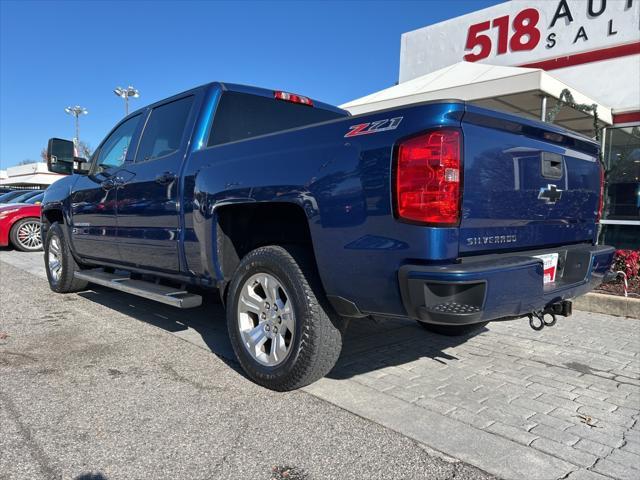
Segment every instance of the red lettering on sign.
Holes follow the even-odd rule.
[[[538,10],[531,8],[522,10],[514,19],[513,24],[515,32],[510,41],[510,47],[512,51],[525,51],[532,50],[536,47],[540,40],[541,35],[537,25],[540,16]],[[523,41],[523,37],[527,36],[529,38]]]
[[[498,40],[497,53],[498,55],[507,53],[508,42],[509,28],[509,15],[506,16],[498,17],[492,21],[492,27],[498,29]]]
[[[518,13],[514,18],[512,24],[513,34],[509,40],[510,16],[504,16],[496,18],[491,21],[485,21],[469,26],[465,47],[465,51],[472,51],[463,57],[465,61],[474,62],[489,57],[493,49],[493,43],[491,37],[484,33],[491,28],[496,28],[498,35],[496,54],[499,55],[507,53],[508,48],[512,51],[529,51],[534,49],[539,43],[541,36],[540,31],[537,27],[540,17],[539,12],[533,8],[527,8]],[[473,50],[479,46],[479,51],[473,54]]]
[[[476,46],[480,46],[480,51],[476,54],[471,53],[464,56],[465,60],[472,62],[483,59],[488,57],[492,48],[491,38],[486,35],[482,35],[479,33],[489,29],[492,24],[488,21],[469,26],[466,47],[465,45],[466,50],[473,50]]]

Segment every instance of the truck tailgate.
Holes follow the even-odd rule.
[[[464,164],[462,209],[459,247],[461,255],[514,250],[593,241],[596,234],[596,219],[600,202],[601,177],[598,157],[599,147],[596,142],[558,127],[468,105],[462,123],[464,142],[463,160]]]

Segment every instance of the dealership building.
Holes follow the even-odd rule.
[[[621,248],[640,248],[640,0],[513,0],[501,4],[403,34],[401,38],[399,81],[397,85],[347,103],[343,107],[356,114],[406,104],[442,98],[459,98],[484,106],[555,123],[601,140],[607,173],[605,205],[601,222],[600,241]],[[427,2],[416,8],[430,8]]]

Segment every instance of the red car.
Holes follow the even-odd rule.
[[[41,208],[40,204],[44,194],[39,194],[21,203],[10,203],[0,205],[0,247],[4,247],[10,244],[16,248],[23,251],[37,251],[42,249],[42,243],[40,231],[40,220]]]

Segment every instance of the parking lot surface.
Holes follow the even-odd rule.
[[[301,391],[284,394],[268,391],[246,380],[226,355],[227,347],[217,329],[223,329],[222,312],[218,305],[208,305],[207,324],[213,324],[212,332],[203,331],[198,323],[189,323],[189,313],[179,312],[185,323],[175,321],[152,303],[106,290],[91,291],[75,295],[53,295],[45,280],[1,261],[15,252],[2,252],[0,259],[1,332],[9,336],[0,341],[0,479],[259,479],[282,478],[296,479],[449,478],[491,478],[482,472],[462,463],[444,461],[413,440]],[[189,329],[202,332],[203,349],[172,334]]]
[[[568,479],[640,478],[640,324],[637,320],[580,312],[541,332],[533,332],[525,321],[496,322],[474,335],[454,339],[431,334],[411,322],[352,320],[338,366],[324,379],[298,393],[276,394],[251,384],[238,371],[226,335],[222,307],[208,302],[198,310],[182,311],[102,288],[67,296],[52,295],[43,279],[42,254],[0,253],[2,317],[0,329],[10,335],[0,342],[0,398],[6,434],[0,435],[0,477],[33,478],[61,475],[67,479],[91,471],[113,478],[270,478],[272,466],[294,466],[310,478],[487,478],[486,472],[501,478]]]

